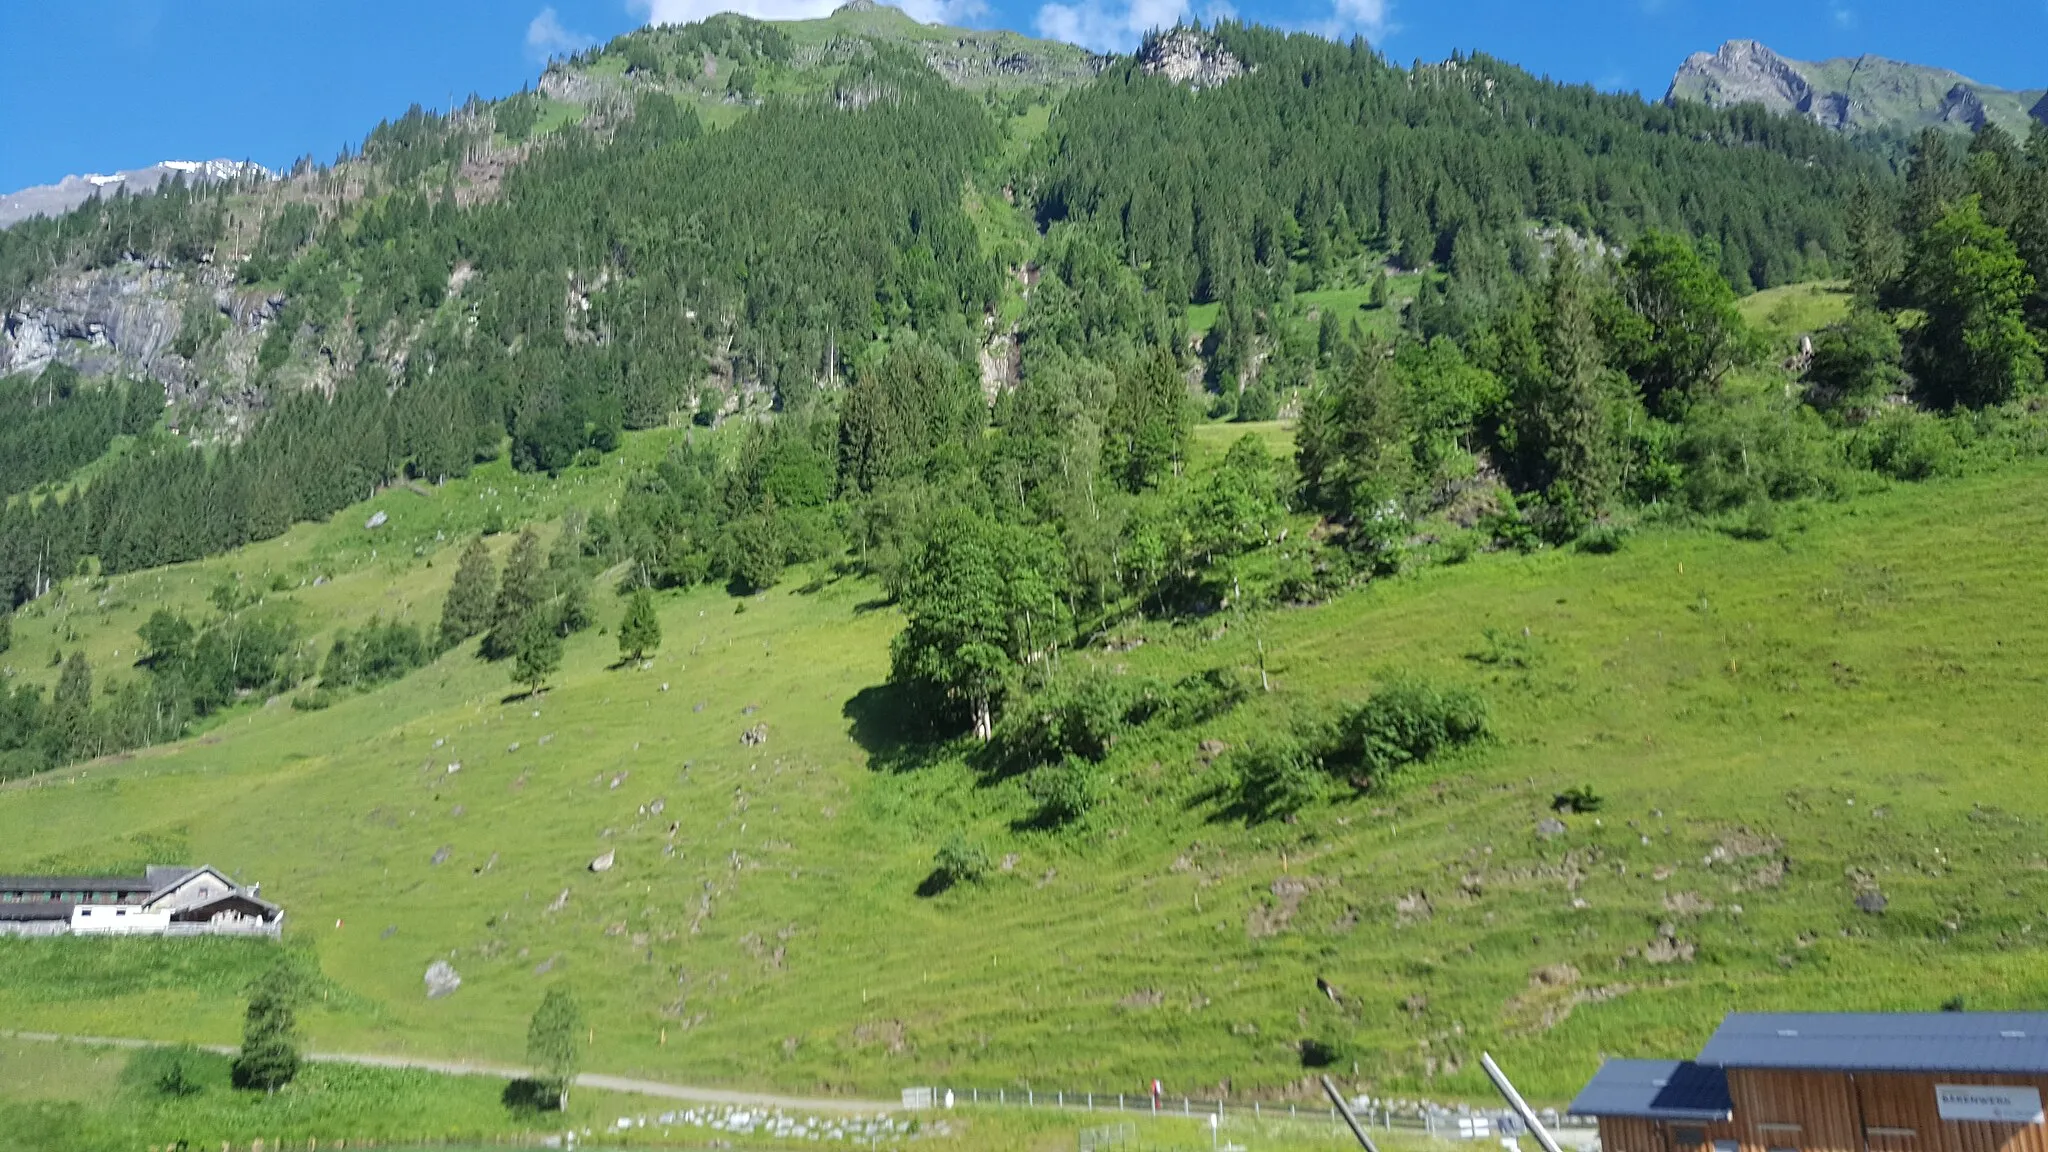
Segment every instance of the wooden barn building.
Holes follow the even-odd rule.
[[[2041,1096],[2048,1087],[2048,1012],[1988,1013],[1953,1012],[1912,1014],[1737,1014],[1728,1016],[1695,1060],[1609,1060],[1573,1103],[1572,1113],[1598,1118],[1603,1152],[2048,1152]]]

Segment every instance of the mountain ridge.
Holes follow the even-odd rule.
[[[1929,125],[1967,132],[1992,122],[2012,132],[2025,133],[2029,118],[2048,122],[2048,89],[2009,90],[1983,84],[1950,69],[1893,60],[1872,54],[1809,62],[1786,57],[1752,38],[1725,41],[1715,52],[1695,52],[1675,71],[1665,102],[1694,101],[1718,108],[1756,102],[1775,112],[1800,114],[1836,131],[1918,130]]]
[[[139,193],[151,192],[170,179],[181,176],[193,183],[213,183],[250,176],[271,180],[277,175],[256,162],[215,159],[202,161],[166,160],[141,168],[102,173],[71,174],[54,183],[32,186],[0,195],[0,229],[38,215],[58,216],[113,187]]]

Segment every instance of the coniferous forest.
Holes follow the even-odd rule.
[[[799,68],[771,27],[720,16],[766,93],[732,124],[711,128],[692,103],[652,90],[610,115],[534,138],[495,194],[464,203],[454,174],[477,141],[532,133],[537,96],[405,115],[308,182],[352,172],[357,195],[269,204],[238,274],[283,296],[253,369],[263,409],[243,432],[193,442],[167,431],[154,384],[81,381],[60,368],[0,384],[0,598],[16,607],[77,570],[130,571],[219,553],[331,513],[395,481],[439,482],[503,455],[524,472],[556,473],[604,458],[629,428],[698,428],[576,533],[522,603],[573,629],[574,583],[548,584],[585,561],[622,565],[633,586],[768,588],[794,563],[834,561],[878,578],[907,614],[893,675],[951,730],[998,736],[1008,699],[1063,690],[1039,658],[1129,618],[1305,600],[1475,548],[1610,547],[1649,518],[1720,518],[1736,531],[1769,534],[1777,503],[1849,493],[1873,476],[1915,479],[2041,449],[2042,340],[2048,337],[2048,126],[2022,142],[1991,126],[1965,145],[1928,133],[1901,170],[1810,123],[1749,108],[1668,107],[1539,79],[1484,55],[1401,68],[1367,47],[1225,22],[1201,35],[1245,74],[1196,91],[1124,60],[1068,92],[997,96],[959,89],[886,44]],[[209,633],[165,620],[126,725],[86,735],[91,669],[67,667],[56,697],[0,694],[0,751],[29,766],[164,736],[236,691],[291,684],[314,664],[235,605]],[[257,191],[173,187],[157,197],[117,197],[0,232],[0,305],[61,271],[151,260],[172,268],[223,260],[228,205]],[[1811,278],[1848,280],[1856,305],[1803,349],[1777,346],[1747,327],[1735,305],[1749,292]],[[1198,479],[1182,466],[1195,421],[1297,416],[1297,460],[1282,462],[1250,438]],[[432,641],[372,628],[329,655],[334,684],[372,683],[421,662]],[[1367,287],[1384,308],[1389,276],[1417,282],[1391,338],[1297,299],[1327,289]],[[366,352],[330,392],[286,387],[278,373],[346,339]],[[524,618],[477,618],[439,637],[447,644],[488,629],[509,657]],[[275,659],[240,663],[225,681],[205,652],[230,640]],[[134,442],[86,480],[50,488],[121,436]],[[1016,127],[1032,98],[1051,105],[1049,127],[1020,147]],[[1327,530],[1282,551],[1284,518],[1307,513]],[[578,60],[652,52],[645,32]],[[990,377],[981,361],[1006,341],[1016,369]]]

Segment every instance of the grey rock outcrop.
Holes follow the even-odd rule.
[[[1795,66],[1756,40],[1729,40],[1714,53],[1696,52],[1681,65],[1670,87],[1666,100],[1692,99],[1718,107],[1757,102],[1772,111],[1813,114],[1816,97],[1815,88]]]
[[[163,385],[168,403],[199,410],[198,424],[232,435],[265,400],[253,383],[259,346],[288,303],[282,294],[238,287],[230,271],[207,263],[158,268],[130,260],[107,268],[62,271],[34,285],[18,301],[0,304],[0,375],[37,374],[52,363],[62,363],[89,377],[116,375],[151,378]],[[294,371],[292,383],[321,388],[353,365],[331,354],[308,360]],[[218,312],[211,335],[189,360],[177,350],[177,340],[190,311]],[[325,337],[320,350],[330,352]]]
[[[437,960],[430,965],[424,975],[428,999],[439,999],[451,994],[461,985],[462,979],[458,972],[445,960]]]
[[[183,308],[178,298],[183,278],[169,271],[126,265],[117,268],[56,278],[41,285],[4,319],[4,331],[0,331],[0,373],[37,372],[52,362],[64,361],[89,376],[119,371],[144,374],[161,380],[169,392],[191,381],[189,366],[170,349],[182,322]]]
[[[1185,84],[1197,90],[1216,87],[1246,73],[1247,69],[1240,60],[1198,29],[1176,28],[1152,38],[1142,46],[1138,55],[1140,66],[1149,74],[1161,75],[1176,84]]]
[[[1988,111],[1981,97],[1966,85],[1958,83],[1950,89],[1937,109],[1937,117],[1944,122],[1960,126],[1973,132],[1983,127],[1989,118]]]

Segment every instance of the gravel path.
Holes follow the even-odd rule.
[[[818,1112],[875,1113],[896,1110],[895,1103],[843,1098],[813,1098],[684,1085],[597,1073],[583,1073],[576,1077],[575,1086],[689,1102]],[[310,1051],[304,1055],[308,1060],[390,1068],[411,1068],[456,1075],[478,1075],[510,1080],[527,1076],[527,1070],[518,1067],[424,1057]],[[34,1041],[61,1042],[130,1049],[166,1046],[166,1042],[129,1038],[70,1035],[34,1031],[0,1030],[0,1037]],[[204,1051],[232,1056],[237,1050],[232,1046],[194,1045]]]

